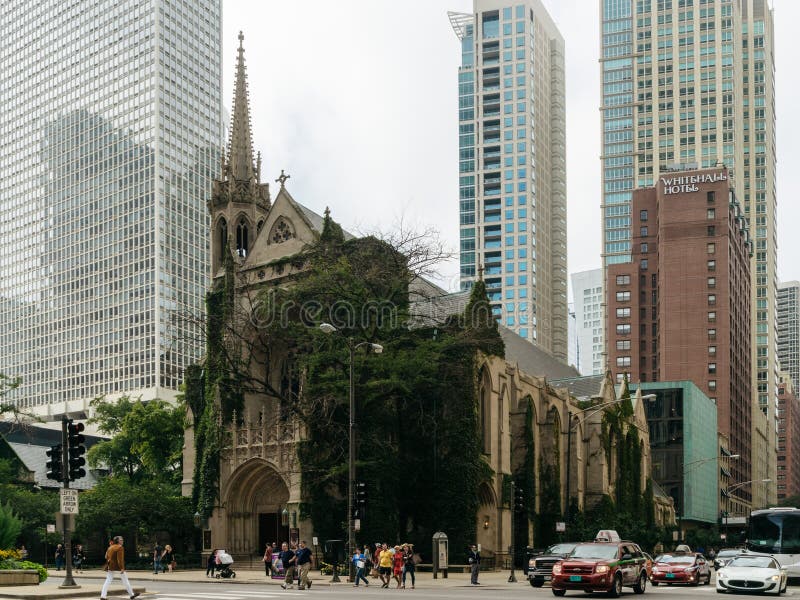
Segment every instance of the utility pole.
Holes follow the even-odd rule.
[[[61,517],[63,525],[64,545],[65,552],[66,570],[65,578],[59,588],[77,588],[79,587],[74,580],[72,572],[71,524],[71,515],[62,513]],[[69,461],[70,454],[69,451],[68,426],[71,422],[65,415],[62,419],[62,465],[63,490],[69,489],[70,476]]]

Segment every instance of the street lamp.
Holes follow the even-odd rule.
[[[364,341],[357,344],[351,336],[345,338],[349,352],[349,424],[348,435],[349,439],[348,458],[348,497],[347,516],[348,556],[352,555],[355,547],[354,540],[354,526],[353,511],[355,468],[355,421],[356,415],[354,377],[354,367],[355,351],[362,346],[375,353],[379,354],[383,352],[383,345]],[[339,329],[332,324],[323,322],[319,326],[321,331],[327,334],[340,333]],[[349,580],[353,581],[355,577],[353,561],[348,561],[350,566],[349,571]]]
[[[573,419],[569,414],[568,441],[567,452],[566,497],[565,521],[569,520],[570,504],[571,458],[572,432],[574,427],[584,422],[591,416],[611,405],[618,404],[631,398],[628,397],[622,397],[590,407],[586,407],[593,409],[579,418]],[[643,400],[652,401],[656,399],[656,394],[647,394],[639,397]],[[587,409],[581,409],[582,413]]]
[[[729,515],[731,492],[744,486],[753,483],[768,483],[773,481],[769,478],[758,480],[750,480],[729,486],[725,490],[726,501],[725,522],[725,527],[726,541],[728,540],[729,530]]]

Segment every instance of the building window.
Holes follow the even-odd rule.
[[[631,325],[629,324],[617,324],[616,327],[616,333],[619,335],[629,335],[631,332]]]
[[[644,222],[648,221],[648,211],[646,210],[641,210],[640,213],[640,221]]]
[[[716,265],[716,261],[714,260],[708,260],[707,263],[707,267],[708,271],[715,271]]]
[[[708,312],[708,321],[711,322],[715,322],[716,320],[716,313],[715,311],[712,311]]]
[[[647,237],[648,235],[648,227],[646,226],[642,226],[640,229],[640,237]]]
[[[711,340],[716,340],[716,329],[714,328],[710,328],[712,329],[708,329],[708,339]]]
[[[617,275],[616,277],[616,281],[617,285],[630,285],[630,275]]]
[[[717,347],[714,345],[708,347],[708,351],[709,355],[716,355],[716,353]]]
[[[715,234],[715,226],[711,225],[712,226],[707,226],[707,235],[710,236],[714,236]]]
[[[715,193],[714,191],[710,191],[708,192],[707,193],[707,201],[710,205],[711,204],[715,202]]]
[[[716,284],[716,278],[714,277],[708,277],[707,279],[707,283],[709,288],[714,288]]]
[[[623,291],[621,292],[616,292],[616,300],[621,302],[626,301],[630,301],[630,291]]]
[[[716,295],[714,294],[709,294],[708,297],[708,305],[710,305],[711,306],[716,304]]]
[[[707,219],[715,219],[715,209],[713,208],[709,208],[711,209],[707,209]]]
[[[649,253],[648,252],[648,244],[646,243],[642,243],[640,248],[640,252],[643,254]]]
[[[716,372],[716,363],[709,363],[708,366],[708,373],[711,374],[715,374]]]
[[[708,389],[711,390],[716,390],[716,380],[710,380],[708,383]]]
[[[640,269],[643,270],[647,270],[648,266],[648,260],[646,259],[642,259],[640,262]]]
[[[619,350],[629,350],[631,347],[631,341],[629,340],[617,340],[616,343],[616,349]]]
[[[714,254],[715,252],[715,243],[708,243],[707,246],[707,253],[710,254]]]
[[[631,362],[631,357],[629,356],[622,356],[616,358],[616,365],[619,367],[623,367],[630,366]]]
[[[630,307],[625,307],[623,308],[617,308],[616,310],[616,314],[617,318],[629,318],[631,314],[631,310]]]

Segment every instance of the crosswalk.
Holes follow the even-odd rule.
[[[282,598],[286,600],[289,596],[294,597],[306,595],[304,591],[296,590],[285,591],[280,588],[276,590],[267,592],[261,591],[234,590],[199,592],[190,592],[182,593],[170,592],[158,593],[147,597],[159,600],[256,600],[278,598]]]

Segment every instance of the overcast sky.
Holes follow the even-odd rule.
[[[460,63],[460,45],[447,19],[447,10],[472,13],[472,0],[223,0],[223,77],[225,106],[230,111],[238,31],[244,31],[255,150],[262,151],[264,179],[274,180],[283,168],[292,176],[286,185],[296,200],[321,213],[329,205],[334,218],[346,228],[356,232],[391,229],[401,219],[422,229],[433,225],[457,256],[441,268],[442,284],[450,290],[458,289],[457,69]],[[570,273],[600,267],[601,244],[600,195],[599,37],[597,0],[542,0],[563,34],[566,46],[568,221],[568,268]],[[800,20],[800,1],[773,0],[776,22],[778,190],[778,275],[781,280],[800,279],[800,237],[796,234],[800,211],[789,177],[800,153],[800,113],[795,108],[799,87],[791,59],[799,53],[796,25]]]

